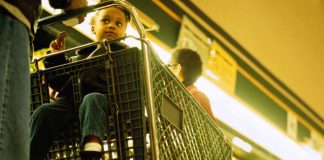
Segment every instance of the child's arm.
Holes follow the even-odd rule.
[[[66,83],[68,83],[70,76],[68,75],[60,75],[62,76],[52,77],[46,77],[46,78],[48,81],[50,86],[54,91],[58,91],[59,92],[62,90]],[[47,53],[50,54],[56,52],[61,51],[65,49],[65,44],[67,36],[66,32],[62,32],[58,34],[57,38],[50,43],[50,51]],[[53,56],[44,58],[44,62],[45,68],[53,67],[59,65],[67,63],[69,61],[65,58],[65,54],[64,53]]]
[[[57,38],[50,43],[50,48],[49,46],[50,52],[47,53],[50,54],[56,52],[61,51],[65,49],[65,44],[67,37],[67,36],[66,32],[62,32],[58,34]],[[53,57],[48,57],[44,59],[44,64],[46,68],[47,68],[63,64],[68,62],[65,57],[65,54],[58,54],[60,55],[51,56]]]
[[[63,9],[65,11],[72,10],[84,7],[88,5],[88,1],[86,0],[49,0],[49,2],[50,6],[56,9]],[[79,23],[82,23],[84,21],[86,14],[82,14],[84,15],[78,15],[77,18],[79,19]]]

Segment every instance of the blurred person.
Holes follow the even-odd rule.
[[[212,119],[216,122],[216,119],[213,114],[211,108],[210,103],[208,98],[204,93],[197,89],[197,88],[194,84],[199,77],[201,76],[202,72],[202,62],[200,57],[198,53],[197,52],[187,48],[183,48],[181,49],[177,49],[173,52],[170,60],[170,64],[173,65],[180,65],[180,71],[176,71],[179,73],[176,73],[177,76],[180,82],[181,82],[185,85],[187,90],[191,93]]]
[[[29,46],[32,42],[37,24],[37,20],[41,12],[41,0],[0,0],[0,21],[1,25],[0,30],[0,37],[2,41],[0,48],[0,132],[0,154],[2,159],[11,160],[22,160],[29,159],[28,135],[30,112],[30,87],[29,64],[29,56],[32,55],[32,47]],[[51,7],[67,10],[79,8],[87,5],[87,0],[50,0]],[[82,22],[82,16],[80,18]]]

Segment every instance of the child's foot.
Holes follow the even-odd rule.
[[[82,151],[80,152],[81,158],[81,160],[100,160],[101,157],[102,159],[103,154],[102,150],[102,146],[98,143],[94,142],[89,142],[85,144]]]
[[[101,144],[94,142],[89,142],[85,144],[83,150],[86,151],[90,151],[101,152],[102,151],[102,147]]]

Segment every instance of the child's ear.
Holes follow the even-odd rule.
[[[95,34],[94,27],[95,26],[91,25],[91,33],[94,34]]]

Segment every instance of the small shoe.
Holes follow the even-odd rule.
[[[102,146],[98,143],[90,142],[85,144],[83,150],[80,152],[81,160],[100,160],[102,158],[103,154]]]
[[[82,151],[80,152],[81,160],[100,160],[103,156],[103,152],[91,151]]]

